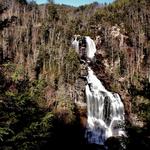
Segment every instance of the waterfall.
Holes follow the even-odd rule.
[[[73,49],[74,47],[76,51],[79,55],[79,43],[78,39],[79,35],[74,35],[74,41],[73,39],[72,43]]]
[[[88,83],[86,86],[87,109],[88,114],[86,115],[88,116],[87,120],[87,124],[86,137],[89,143],[102,144],[110,137],[113,136],[120,136],[125,135],[125,133],[123,129],[124,121],[124,107],[119,95],[117,94],[113,94],[105,89],[101,82],[94,74],[94,73],[89,66],[88,69],[88,74],[87,79]]]
[[[87,58],[91,59],[91,61],[94,57],[96,51],[96,47],[94,41],[88,36],[85,37],[86,45],[86,54]],[[79,37],[81,36],[78,35],[74,35],[74,40],[72,42],[73,49],[74,47],[75,49],[78,54],[80,54],[79,50],[80,52],[79,43]]]
[[[87,56],[88,58],[93,59],[96,51],[96,47],[94,41],[88,36],[84,37],[86,38],[86,48]]]
[[[105,89],[105,88],[101,82],[96,76],[90,66],[88,66],[88,74],[86,78],[88,83],[86,86],[86,90],[87,110],[87,127],[85,135],[88,141],[88,143],[103,145],[106,140],[110,137],[115,136],[125,136],[124,125],[124,106],[119,95],[115,93],[112,93]],[[93,59],[96,51],[96,47],[94,42],[90,37],[86,36],[86,54],[89,59],[90,57],[90,62]],[[76,40],[74,43],[75,44]]]

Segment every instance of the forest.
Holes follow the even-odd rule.
[[[55,1],[50,1],[46,4],[38,5],[33,1],[19,0],[0,0],[0,150],[46,150],[51,149],[57,150],[61,148],[66,150],[75,149],[104,150],[106,147],[92,145],[88,144],[84,136],[86,128],[87,111],[85,106],[80,105],[80,103],[86,103],[85,88],[86,82],[84,78],[86,73],[85,68],[86,66],[82,64],[80,58],[71,44],[74,35],[89,36],[95,41],[97,50],[95,64],[90,64],[97,76],[108,89],[119,94],[124,104],[126,125],[125,126],[128,137],[124,139],[112,137],[106,141],[107,149],[112,150],[119,150],[126,149],[128,150],[137,149],[149,150],[150,146],[150,0],[116,0],[110,4],[100,4],[97,2],[87,5],[77,7],[55,4]],[[125,149],[119,144],[121,139],[126,146]]]

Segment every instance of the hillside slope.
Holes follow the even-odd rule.
[[[128,149],[132,149],[132,146],[148,149],[150,145],[149,137],[150,107],[150,17],[150,4],[149,0],[117,0],[113,3],[109,5],[102,5],[95,3],[76,8],[68,6],[52,4],[42,5],[37,5],[34,3],[27,4],[25,0],[6,0],[0,2],[0,109],[0,143],[2,149],[48,149],[54,145],[57,150],[60,144],[63,148],[70,149],[68,142],[79,147],[85,145],[84,136],[84,130],[86,119],[85,104],[83,109],[74,103],[75,102],[82,104],[86,101],[85,96],[85,86],[86,82],[84,77],[87,73],[84,64],[81,64],[79,57],[71,45],[73,35],[77,34],[81,34],[80,44],[83,48],[85,46],[81,37],[88,35],[94,39],[97,47],[96,60],[95,64],[90,64],[97,76],[109,90],[119,93],[121,96],[125,106],[127,125],[127,129],[129,136],[127,143]]]

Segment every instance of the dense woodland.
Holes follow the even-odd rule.
[[[80,61],[79,57],[71,45],[73,35],[78,34],[83,36],[87,35],[93,38],[96,42],[97,50],[95,64],[91,64],[97,75],[108,89],[120,94],[125,105],[126,117],[126,130],[129,138],[123,140],[125,141],[127,150],[135,148],[146,150],[150,149],[150,52],[150,0],[116,0],[111,4],[99,4],[95,2],[89,5],[77,7],[56,4],[52,1],[45,5],[38,5],[33,1],[28,2],[25,0],[0,0],[0,149],[5,150],[32,150],[61,149],[77,149],[84,148],[94,149],[94,147],[87,146],[86,140],[84,138],[84,132],[85,128],[83,121],[83,115],[86,119],[86,110],[82,110],[75,102],[77,101],[85,102],[84,88],[85,82],[82,76],[84,68]],[[106,144],[110,150],[118,150],[122,149],[117,138],[107,140]],[[120,31],[118,35],[112,34],[116,31]],[[98,147],[100,150],[104,148]]]

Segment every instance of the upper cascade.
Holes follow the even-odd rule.
[[[79,35],[74,35],[74,41],[73,39],[72,44],[76,51],[80,56],[86,55],[87,58],[91,60],[94,58],[96,51],[96,47],[94,42],[93,39],[92,40],[89,36],[85,36],[84,38]],[[86,46],[87,47],[82,48],[80,43],[84,43]]]
[[[72,41],[72,45],[75,49],[78,54],[79,54],[79,39],[80,35],[74,35],[74,40]]]
[[[95,55],[96,51],[96,47],[94,41],[88,36],[84,37],[86,38],[86,48],[87,56],[89,59],[93,59]]]

